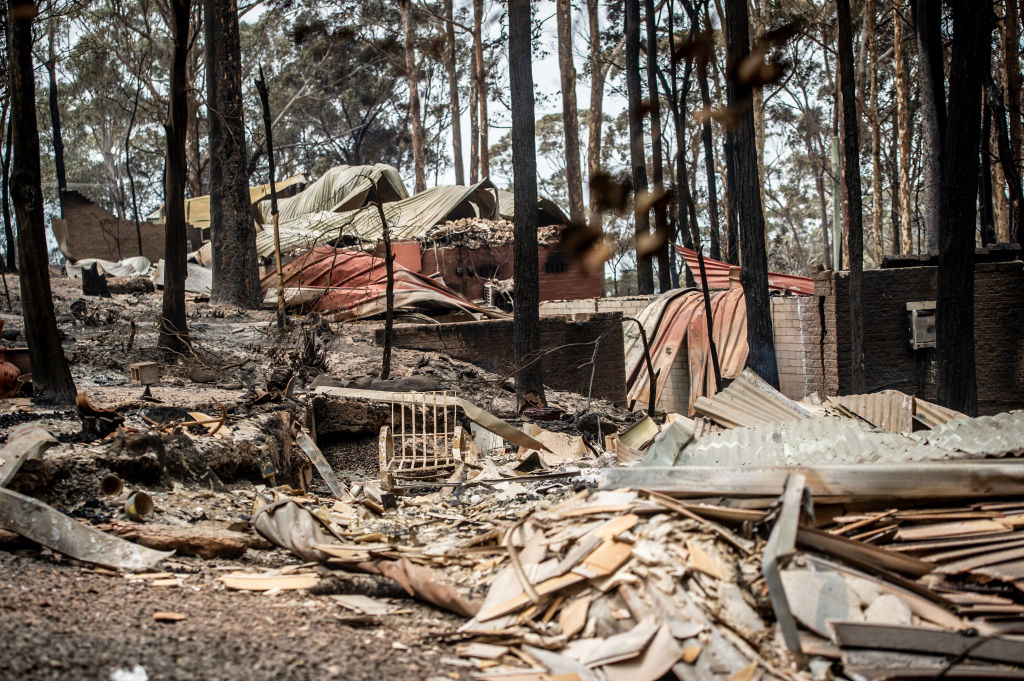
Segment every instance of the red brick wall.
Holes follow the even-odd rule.
[[[424,244],[421,255],[422,263],[420,273],[430,276],[440,272],[446,285],[461,293],[471,300],[483,299],[483,285],[486,278],[507,279],[513,276],[513,250],[511,244],[502,244],[476,249],[462,247],[436,248]],[[587,274],[577,265],[567,260],[565,272],[550,273],[545,270],[545,264],[558,250],[558,246],[540,245],[538,249],[540,300],[574,299],[599,297],[603,295],[603,277],[601,273]],[[481,268],[495,268],[496,272],[485,277],[476,273]]]
[[[913,350],[910,346],[906,302],[934,301],[936,297],[936,267],[914,267],[865,271],[863,299],[865,326],[864,348],[867,390],[872,391],[893,388],[929,399],[935,399],[935,354],[933,349]],[[1016,261],[1001,263],[981,263],[976,266],[975,285],[975,357],[977,372],[979,412],[983,414],[1024,407],[1024,316],[1020,307],[1024,299],[1024,263]],[[848,283],[847,273],[827,271],[815,275],[815,290],[823,299],[825,325],[823,346],[824,384],[829,395],[850,392],[850,373]]]

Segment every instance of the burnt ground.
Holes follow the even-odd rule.
[[[298,566],[302,560],[261,540],[247,524],[255,485],[261,485],[260,462],[283,452],[281,411],[302,424],[312,380],[321,373],[343,382],[360,380],[377,372],[382,350],[372,342],[376,322],[326,323],[315,317],[293,317],[286,334],[275,331],[272,312],[219,308],[189,296],[187,317],[197,352],[191,357],[162,358],[156,347],[160,292],[115,294],[111,299],[82,298],[79,282],[50,271],[58,326],[76,385],[96,407],[118,410],[130,426],[146,430],[144,417],[165,423],[190,410],[216,415],[223,404],[233,433],[225,438],[209,438],[200,427],[163,437],[164,451],[144,451],[83,435],[75,410],[42,409],[24,400],[0,400],[0,445],[20,424],[31,423],[47,428],[60,442],[38,460],[26,462],[9,487],[38,498],[81,521],[99,525],[125,519],[119,500],[99,493],[99,481],[112,472],[123,478],[126,489],[147,491],[157,505],[146,524],[177,526],[209,521],[247,533],[252,541],[242,557],[231,560],[175,556],[155,569],[174,573],[178,586],[159,586],[68,559],[26,541],[0,536],[0,679],[111,679],[114,672],[142,665],[149,679],[388,679],[469,678],[467,668],[441,662],[455,656],[456,629],[465,619],[410,599],[386,579],[319,570],[324,580],[312,590],[265,593],[227,590],[216,578],[228,571]],[[510,380],[440,354],[395,349],[392,377],[425,377],[496,414],[517,423]],[[378,478],[376,431],[322,443],[325,456],[343,481]],[[375,617],[358,616],[340,606],[330,594],[359,593],[400,603],[403,614]],[[13,307],[0,300],[0,316],[6,323],[0,345],[24,347],[17,277],[8,277]],[[140,400],[141,387],[129,383],[130,363],[160,360],[163,379],[151,390],[159,405]],[[281,379],[292,374],[295,398],[257,405],[255,398]],[[586,397],[552,391],[547,396],[572,416],[581,412]],[[622,421],[627,413],[595,400],[594,407],[606,421]],[[153,621],[154,611],[175,611],[187,617],[171,624]],[[310,490],[326,496],[323,482],[315,475]],[[556,430],[571,428],[569,421],[545,424]]]
[[[0,553],[0,678],[32,680],[109,679],[114,671],[142,666],[151,680],[181,680],[426,679],[456,669],[440,662],[454,647],[440,640],[465,620],[407,599],[397,600],[409,613],[384,616],[370,622],[360,622],[328,596],[288,591],[272,597],[259,592],[228,591],[217,583],[208,566],[194,574],[182,574],[182,586],[155,586],[144,580],[130,580],[119,574],[104,574],[72,561],[42,557],[32,548]],[[168,611],[184,614],[187,619],[169,623],[155,622],[153,612]]]

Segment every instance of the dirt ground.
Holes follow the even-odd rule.
[[[443,640],[464,620],[408,599],[395,600],[408,612],[361,623],[329,596],[285,592],[273,597],[257,592],[229,591],[214,581],[216,572],[192,559],[193,574],[180,573],[181,587],[154,586],[144,580],[130,580],[118,574],[107,574],[66,559],[41,557],[34,548],[0,552],[0,678],[29,680],[110,679],[113,672],[141,665],[150,680],[206,680],[395,679],[425,679],[458,670],[442,661],[454,648]],[[153,614],[162,611],[182,613],[187,619],[165,623],[154,621]]]
[[[294,318],[287,334],[277,334],[271,312],[218,308],[189,296],[188,316],[197,354],[162,363],[162,381],[151,390],[158,403],[141,400],[141,387],[128,382],[131,363],[160,359],[156,347],[160,292],[119,294],[104,299],[81,296],[80,282],[50,272],[59,329],[78,391],[86,393],[94,406],[116,410],[127,418],[125,425],[146,429],[146,419],[158,422],[191,410],[215,415],[224,404],[231,438],[204,437],[200,427],[178,437],[181,451],[171,452],[188,472],[209,468],[215,476],[168,475],[143,458],[129,459],[109,442],[85,436],[75,409],[48,410],[20,401],[0,401],[0,445],[20,424],[33,423],[47,429],[60,441],[39,460],[27,462],[9,487],[37,497],[81,521],[97,525],[125,518],[117,499],[100,495],[98,481],[113,471],[131,488],[150,493],[157,509],[145,522],[182,526],[204,520],[251,533],[255,545],[236,561],[175,556],[156,568],[174,573],[177,586],[159,586],[72,560],[24,540],[0,537],[0,679],[132,679],[387,679],[470,678],[454,655],[457,628],[465,619],[407,598],[391,581],[316,568],[324,579],[314,590],[267,593],[228,590],[216,579],[226,571],[298,565],[302,560],[259,539],[248,525],[254,487],[264,483],[257,465],[261,452],[281,450],[279,413],[285,411],[300,419],[312,380],[321,373],[346,382],[377,373],[382,350],[372,342],[376,322],[325,323],[317,318]],[[509,380],[442,355],[398,349],[393,355],[393,377],[426,377],[500,416],[514,420],[516,407]],[[324,453],[342,481],[377,478],[376,434],[362,434],[347,441],[324,443]],[[401,614],[367,618],[344,609],[331,594],[360,593],[401,603]],[[6,323],[0,345],[25,347],[16,277],[8,277],[13,309],[0,299],[0,316]],[[295,398],[258,405],[257,396],[274,388],[284,369]],[[580,395],[552,392],[547,396],[572,416],[587,402]],[[624,414],[610,405],[594,402],[606,422]],[[176,623],[153,621],[158,610],[186,616]],[[330,494],[317,475],[309,488],[315,494]],[[138,664],[146,673],[131,676]]]

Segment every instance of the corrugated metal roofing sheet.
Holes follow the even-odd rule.
[[[283,268],[285,284],[295,301],[301,305],[304,311],[317,311],[336,320],[371,316],[386,312],[386,273],[384,260],[369,253],[326,246],[320,246],[288,263]],[[494,317],[506,316],[479,307],[437,281],[394,263],[394,286],[395,310],[417,306],[462,310]],[[276,273],[271,273],[261,281],[264,291],[276,296]]]
[[[895,390],[887,390],[876,393],[828,397],[829,403],[838,404],[883,430],[895,433],[913,433],[915,418],[927,427],[932,428],[957,418],[963,418],[963,414]]]
[[[768,272],[769,289],[778,291],[809,295],[814,294],[814,286],[812,278],[773,272]],[[731,267],[728,263],[712,259],[705,256],[704,261],[710,288],[724,289],[730,287],[729,272]],[[701,278],[696,251],[681,246],[677,246],[695,280],[700,286]]]
[[[969,417],[960,418],[936,426],[933,430],[919,432],[912,435],[913,439],[921,443],[952,451],[974,455],[989,456],[1024,455],[1024,412],[1005,412],[993,416]]]
[[[808,276],[799,276],[795,274],[783,274],[779,272],[768,272],[768,288],[774,291],[781,291],[787,293],[796,293],[809,296],[814,294],[814,281]],[[728,263],[705,256],[705,270],[708,274],[708,289],[729,289],[729,268],[733,266]],[[694,280],[700,287],[700,268],[697,262],[697,251],[681,246],[676,246],[693,275]]]
[[[658,296],[637,317],[647,334],[653,368],[658,375],[656,399],[659,403],[674,363],[685,341],[687,345],[691,405],[698,395],[713,393],[715,389],[702,293],[695,289],[677,289]],[[746,330],[746,310],[741,288],[711,293],[713,331],[723,377],[734,378],[741,373],[747,357]],[[649,384],[639,331],[634,323],[625,327],[627,386],[628,400],[646,403],[649,398]]]
[[[305,214],[321,212],[338,212],[357,209],[363,205],[374,184],[379,187],[381,201],[388,202],[408,198],[409,194],[396,168],[386,164],[352,166],[343,165],[330,168],[318,179],[296,195],[278,200],[279,221],[283,223]],[[258,205],[264,224],[271,221],[271,207],[269,202]]]
[[[922,444],[906,436],[881,431],[861,422],[837,416],[818,416],[784,423],[772,423],[728,430],[691,441],[677,456],[675,465],[742,467],[747,466],[812,465],[909,462],[952,458],[951,453],[938,447]]]
[[[720,392],[710,397],[698,397],[692,406],[697,414],[710,418],[720,425],[727,427],[738,427],[780,423],[810,418],[810,414],[798,404],[771,386],[750,369],[744,369],[741,375]]]
[[[494,218],[497,214],[497,201],[494,188],[488,179],[471,186],[439,186],[404,199],[383,204],[384,216],[388,223],[392,239],[416,239],[424,237],[430,228],[447,218],[474,217]],[[327,243],[350,241],[354,242],[375,243],[381,239],[383,233],[379,210],[375,205],[367,205],[354,210],[342,212],[319,211],[302,214],[279,225],[282,253],[294,253]],[[257,235],[257,251],[261,257],[268,257],[274,253],[273,231],[269,225],[265,225]]]

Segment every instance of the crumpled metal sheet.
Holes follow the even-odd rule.
[[[352,166],[342,165],[333,167],[326,171],[315,181],[294,196],[278,199],[279,222],[286,222],[305,214],[323,211],[334,212],[358,208],[365,204],[366,199],[375,183],[378,187],[383,201],[407,199],[409,194],[396,168],[386,164]],[[262,201],[257,205],[264,223],[272,222],[270,201]]]
[[[332,316],[333,320],[365,317],[386,313],[386,269],[384,259],[365,252],[326,246],[320,246],[286,264],[283,269],[286,291],[298,290],[303,293],[285,304],[297,304],[304,312],[313,311]],[[398,263],[394,263],[394,306],[396,310],[418,307],[464,311],[494,318],[508,316],[475,305],[440,282],[412,271]],[[265,294],[276,297],[276,274],[272,271],[261,282]]]
[[[892,433],[913,433],[915,419],[931,429],[952,420],[965,417],[961,413],[896,390],[885,390],[877,393],[830,397],[827,401],[837,404],[859,416],[875,426]]]
[[[674,466],[723,466],[728,467],[814,465],[870,463],[893,463],[960,458],[947,450],[921,443],[909,437],[881,431],[859,421],[837,416],[818,416],[782,423],[770,423],[749,427],[735,428],[692,441],[677,455]]]
[[[400,200],[382,203],[382,208],[389,227],[391,238],[397,240],[423,238],[433,226],[453,215],[458,217],[473,216],[492,219],[497,217],[497,201],[493,183],[485,179],[475,184],[467,186],[438,186]],[[383,229],[379,211],[375,205],[365,205],[339,213],[323,209],[300,214],[289,220],[278,219],[282,254],[290,254],[319,245],[344,239],[374,244],[383,238]],[[256,234],[257,251],[261,257],[270,257],[274,252],[273,229],[268,225]]]
[[[715,389],[705,317],[702,292],[695,289],[677,289],[658,296],[637,317],[647,334],[653,368],[657,376],[657,399],[659,403],[673,366],[685,342],[687,348],[692,403],[698,395],[714,394]],[[711,293],[713,332],[723,377],[733,378],[739,375],[745,364],[748,352],[746,338],[746,311],[742,288]],[[628,324],[624,331],[628,400],[646,403],[649,398],[649,384],[640,334],[635,324]]]
[[[950,451],[978,456],[995,457],[1024,454],[1024,412],[1005,412],[992,416],[968,417],[952,420],[929,431],[922,431],[912,435],[913,439],[923,444]]]
[[[811,415],[801,406],[774,388],[748,368],[743,370],[742,374],[723,390],[709,397],[699,397],[694,401],[693,408],[696,414],[710,418],[720,425],[727,427],[739,427],[763,424],[772,424],[809,418]]]
[[[474,617],[480,608],[483,602],[467,598],[457,591],[455,587],[440,580],[437,572],[429,568],[414,564],[404,557],[398,560],[382,560],[359,563],[356,567],[365,572],[382,575],[391,579],[402,587],[409,595],[455,613],[468,617]]]
[[[69,517],[38,500],[0,487],[0,528],[14,532],[30,540],[76,559],[113,569],[134,571],[150,569],[161,560],[172,555],[174,551],[160,551],[144,547],[103,532]]]
[[[770,290],[808,295],[814,295],[814,284],[812,278],[773,272],[768,272],[768,284]],[[728,263],[712,259],[705,256],[704,261],[709,283],[709,288],[716,288],[725,289],[730,287],[729,272],[732,266]],[[683,257],[688,267],[692,272],[695,280],[700,284],[700,270],[696,251],[677,245],[676,248]]]
[[[257,498],[251,522],[256,532],[275,545],[289,550],[308,561],[324,561],[330,556],[314,547],[315,545],[336,543],[336,539],[316,516],[305,507],[288,498],[281,498],[269,503],[261,497]]]
[[[937,404],[932,403],[916,397],[914,399],[914,415],[916,419],[932,430],[938,426],[953,420],[966,417],[966,415],[962,413]]]

